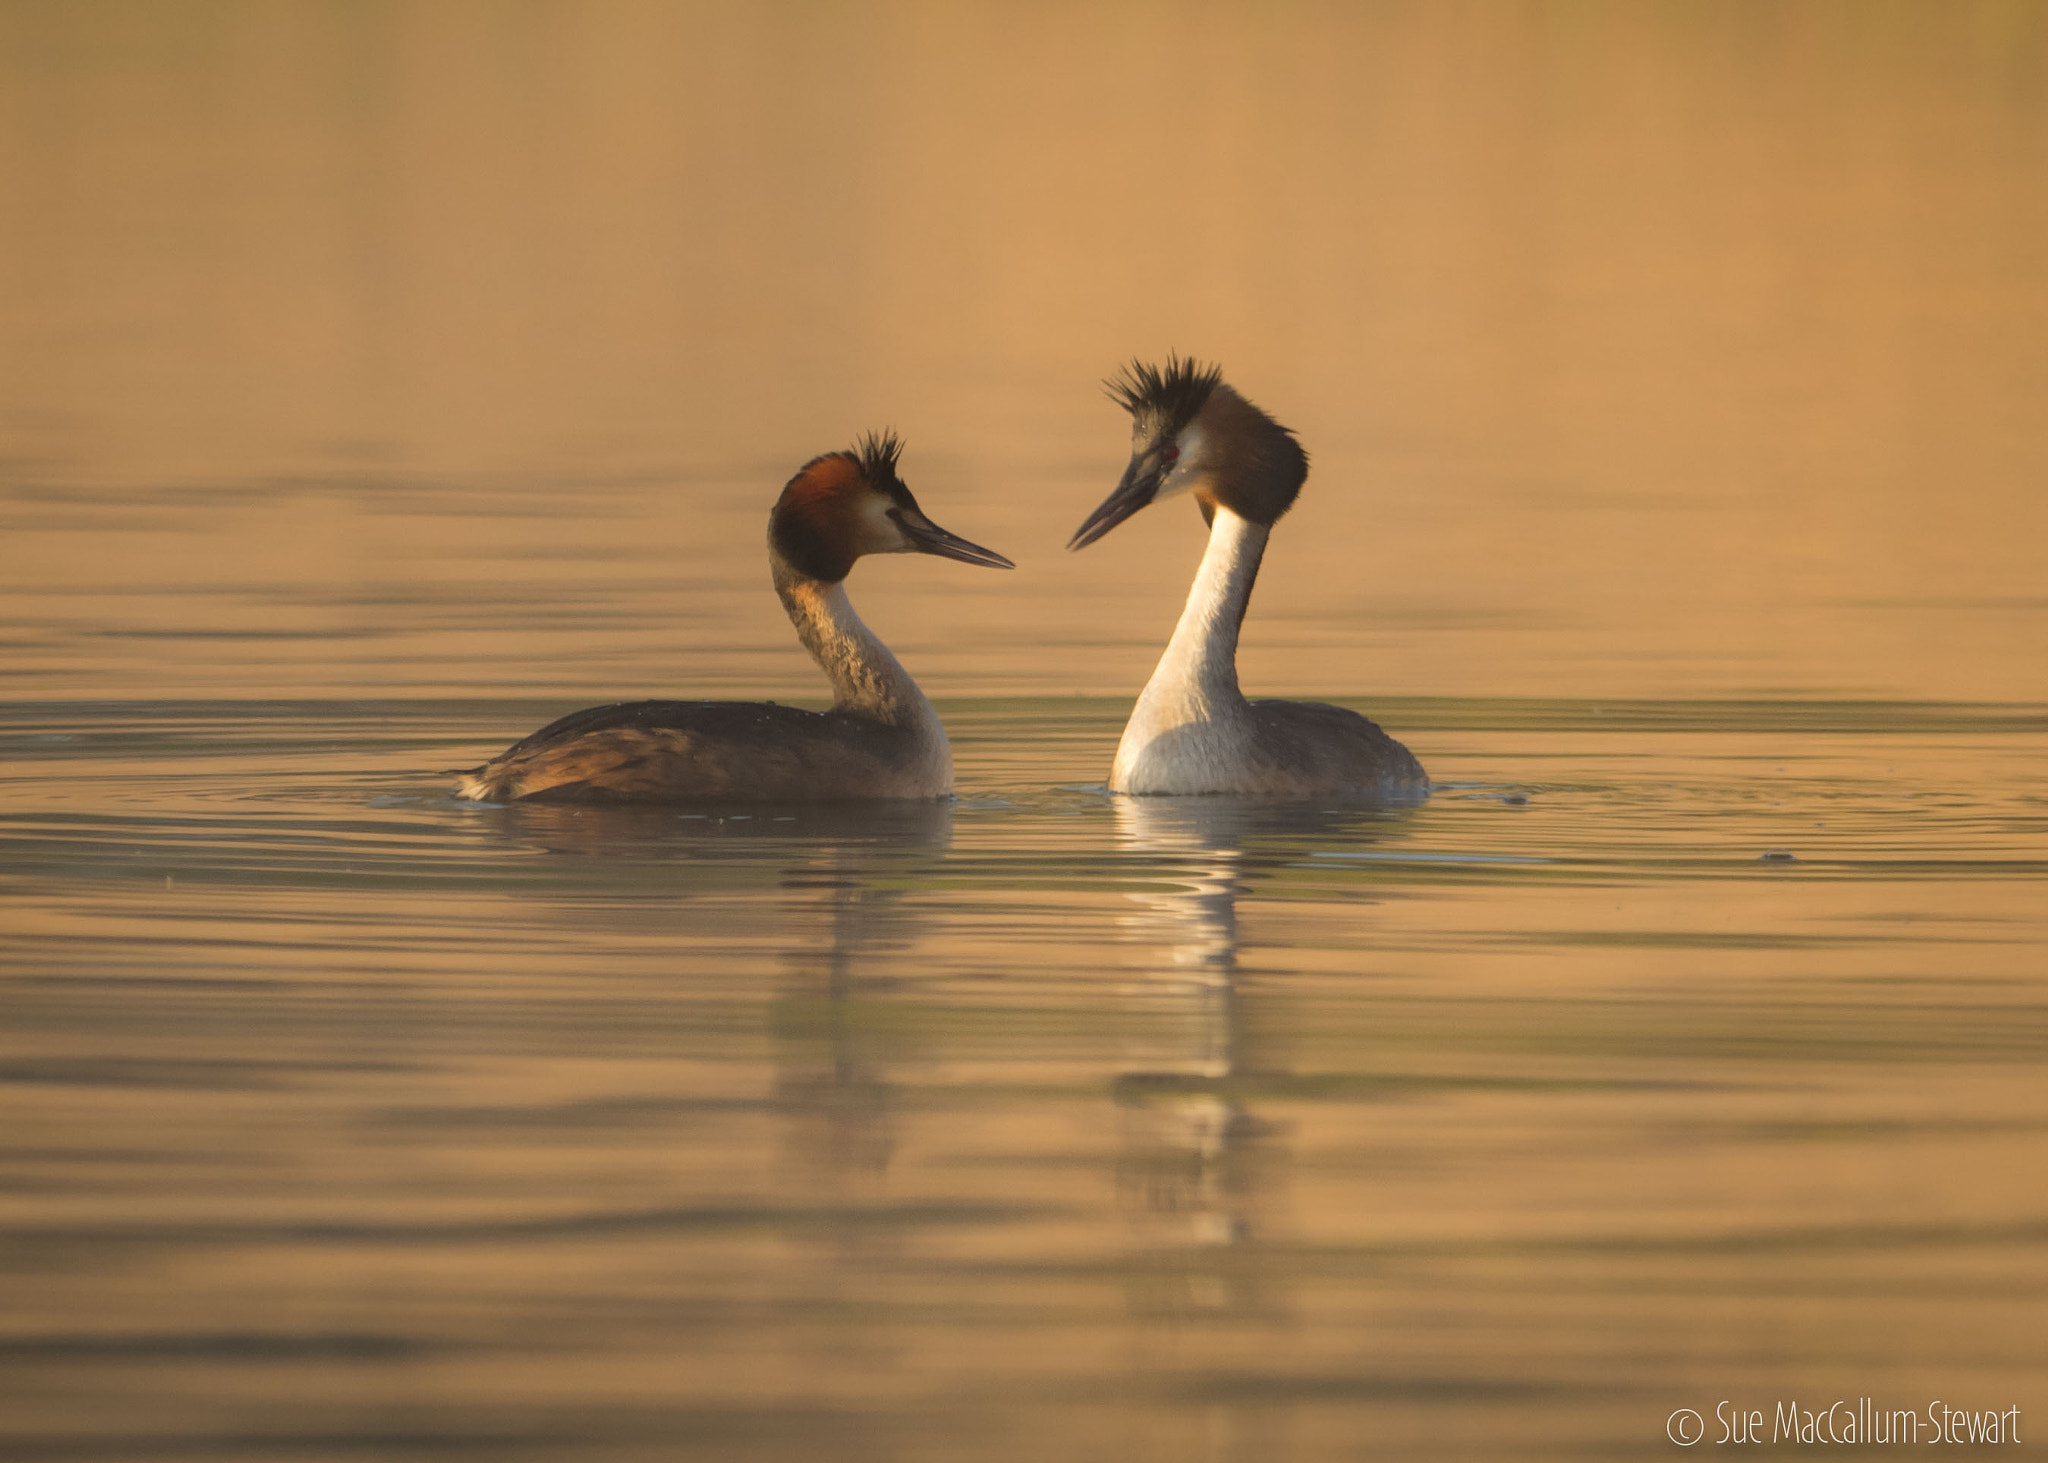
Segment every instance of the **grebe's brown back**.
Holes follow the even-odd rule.
[[[1238,636],[1271,527],[1293,503],[1307,474],[1307,457],[1292,433],[1226,385],[1215,367],[1169,357],[1164,370],[1135,362],[1107,385],[1134,420],[1133,453],[1119,486],[1080,526],[1069,548],[1082,549],[1152,502],[1192,491],[1211,527],[1209,543],[1179,622],[1121,737],[1108,784],[1113,792],[1136,794],[1232,794],[1286,798],[1350,793],[1373,798],[1416,798],[1428,792],[1427,775],[1408,750],[1355,711],[1323,704],[1280,700],[1249,701],[1240,693],[1235,664]]]
[[[857,448],[816,457],[789,480],[769,518],[769,555],[775,587],[802,641],[833,684],[834,704],[822,714],[771,703],[644,701],[590,708],[564,717],[461,776],[458,795],[478,800],[536,799],[601,803],[734,803],[942,797],[952,790],[948,737],[932,706],[903,667],[853,611],[842,582],[863,554],[916,552],[1001,568],[1014,567],[1008,559],[941,529],[924,515],[897,472],[900,442],[887,433],[868,437]]]

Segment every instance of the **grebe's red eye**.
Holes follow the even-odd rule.
[[[1177,462],[1180,452],[1177,446],[1170,445],[1163,449],[1162,456],[1163,461],[1169,464]]]

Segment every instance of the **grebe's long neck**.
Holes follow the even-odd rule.
[[[835,692],[834,709],[933,734],[943,746],[944,732],[932,706],[903,666],[856,614],[841,582],[827,582],[798,573],[777,555],[773,558],[774,586],[803,644],[829,679]]]
[[[1239,634],[1270,530],[1219,505],[1215,510],[1209,542],[1174,633],[1139,701],[1139,712],[1150,713],[1148,720],[1173,722],[1210,719],[1244,705],[1234,665]]]

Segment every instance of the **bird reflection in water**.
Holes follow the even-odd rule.
[[[1269,872],[1339,838],[1349,846],[1374,837],[1384,813],[1209,798],[1122,797],[1114,801],[1120,837],[1126,848],[1163,867],[1152,881],[1173,888],[1129,894],[1136,908],[1121,921],[1131,937],[1154,951],[1145,975],[1128,987],[1128,999],[1143,1015],[1113,1090],[1122,1121],[1118,1187],[1141,1255],[1133,1270],[1132,1308],[1152,1316],[1281,1316],[1286,1304],[1263,1250],[1284,1223],[1286,1127],[1254,1110],[1255,1097],[1289,1080],[1276,1034],[1285,1023],[1261,1021],[1272,1001],[1239,973],[1238,904]]]
[[[768,1216],[755,1238],[778,1256],[768,1291],[791,1307],[774,1324],[790,1365],[819,1396],[843,1387],[852,1395],[895,1365],[889,1340],[875,1327],[830,1319],[876,1315],[873,1276],[906,1244],[906,1229],[887,1200],[886,1180],[898,1143],[897,1085],[887,1075],[902,1057],[902,1023],[881,1021],[909,953],[930,936],[913,892],[951,843],[953,806],[937,800],[676,812],[668,809],[516,804],[485,810],[508,835],[558,857],[553,877],[573,883],[580,859],[604,860],[610,890],[621,887],[617,860],[646,869],[649,896],[636,913],[642,933],[671,933],[677,949],[724,946],[769,957],[772,985],[766,993],[742,975],[747,1023],[731,1032],[738,1050],[721,1061],[748,1113],[730,1112],[723,1143],[691,1147],[756,1178],[765,1192],[739,1192]],[[751,1046],[754,996],[766,994],[766,1048]],[[703,967],[678,963],[678,978],[702,980]],[[615,897],[594,906],[617,918]]]
[[[887,1221],[887,1173],[897,1148],[897,1088],[887,1079],[891,1058],[901,1059],[901,1032],[877,1019],[904,958],[925,933],[919,906],[905,897],[916,868],[951,842],[951,806],[941,802],[893,812],[888,823],[803,844],[781,867],[782,980],[768,1011],[780,1149],[777,1181],[785,1204],[816,1219],[790,1235],[806,1312],[870,1318],[877,1313],[873,1279],[901,1255],[908,1238],[902,1225]],[[886,1329],[866,1324],[792,1323],[785,1337],[788,1361],[813,1389],[858,1393],[901,1370],[905,1359]]]
[[[906,801],[886,803],[836,803],[719,808],[688,812],[671,809],[515,803],[490,810],[504,833],[553,854],[691,866],[681,879],[663,879],[673,917],[688,920],[691,940],[700,941],[724,922],[740,935],[780,934],[788,977],[769,1014],[777,1059],[773,1100],[788,1119],[785,1160],[795,1195],[829,1205],[873,1196],[892,1151],[889,1086],[882,1080],[874,1023],[862,1020],[862,996],[878,989],[881,963],[915,944],[917,914],[904,903],[904,882],[917,864],[950,845],[953,808],[948,801]],[[760,896],[772,896],[772,915],[764,919]]]
[[[801,1190],[832,1201],[874,1197],[894,1148],[890,1088],[883,1077],[886,1036],[870,1019],[873,998],[889,983],[885,972],[918,942],[920,919],[914,906],[905,904],[903,887],[876,878],[897,861],[877,857],[907,846],[827,842],[785,870],[782,886],[792,898],[825,913],[829,937],[822,942],[793,943],[784,956],[787,981],[771,1015],[778,1054],[776,1097],[789,1119],[786,1155],[794,1178]],[[945,847],[950,835],[950,805],[934,804],[909,846],[932,851]]]

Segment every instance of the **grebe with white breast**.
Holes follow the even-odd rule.
[[[745,803],[938,798],[951,793],[950,747],[939,717],[908,673],[851,608],[842,581],[864,554],[918,552],[990,567],[1013,568],[1008,558],[951,534],[926,517],[897,473],[900,443],[892,432],[869,436],[855,448],[810,460],[786,485],[770,516],[768,542],[774,585],[800,639],[833,685],[834,705],[823,713],[769,703],[652,700],[595,707],[563,717],[460,776],[459,796],[477,800],[521,799],[599,803]]]
[[[1283,798],[1344,794],[1403,800],[1427,795],[1428,777],[1407,749],[1355,711],[1318,703],[1244,698],[1234,665],[1239,632],[1271,528],[1293,503],[1307,475],[1307,457],[1293,434],[1222,381],[1219,368],[1169,356],[1164,370],[1135,361],[1106,385],[1133,418],[1133,452],[1119,486],[1079,527],[1068,547],[1082,549],[1152,502],[1192,492],[1212,530],[1183,613],[1122,734],[1108,785],[1113,792],[1133,794],[1231,794]]]

